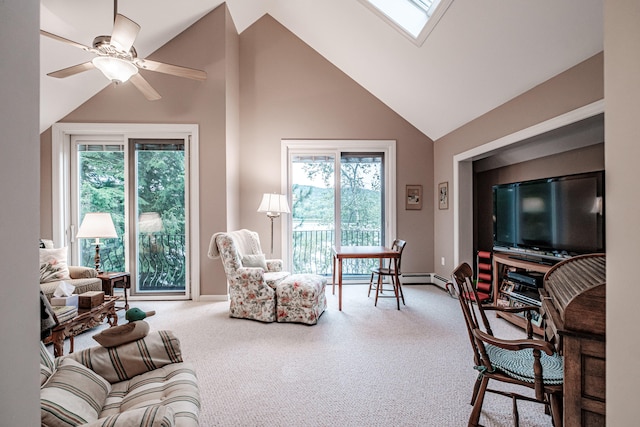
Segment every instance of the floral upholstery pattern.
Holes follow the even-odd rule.
[[[222,261],[229,285],[230,313],[231,317],[251,319],[266,322],[276,322],[276,302],[275,289],[278,283],[291,273],[281,271],[283,265],[281,260],[266,260],[269,271],[265,272],[261,267],[243,267],[242,260],[233,238],[229,234],[221,233],[216,236],[216,244]]]
[[[327,306],[325,293],[325,289],[327,281],[325,277],[313,274],[295,274],[288,277],[278,284],[276,288],[277,310],[277,322],[288,322],[303,323],[312,325],[317,323],[319,317],[323,313]]]

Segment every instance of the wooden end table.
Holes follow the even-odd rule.
[[[106,295],[114,296],[113,289],[116,288],[122,288],[124,295],[124,311],[129,309],[127,290],[131,288],[130,273],[128,272],[100,272],[97,276],[102,282],[102,288]],[[117,307],[117,311],[123,307]]]
[[[115,308],[115,303],[121,297],[117,296],[106,296],[103,303],[91,309],[79,309],[77,316],[61,323],[53,328],[51,336],[49,338],[54,347],[54,357],[62,356],[64,352],[64,342],[65,338],[70,338],[70,353],[74,352],[74,337],[79,334],[101,324],[106,317],[108,322],[111,327],[118,325],[118,319]],[[48,338],[45,343],[49,342]]]

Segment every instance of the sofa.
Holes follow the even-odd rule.
[[[102,282],[97,276],[97,272],[94,268],[78,266],[69,266],[67,263],[68,250],[66,247],[60,248],[54,248],[51,240],[40,239],[40,287],[46,297],[50,301],[56,289],[63,280],[74,288],[73,294],[80,294],[90,291],[102,291]]]
[[[97,346],[54,359],[42,343],[40,354],[41,401],[41,416],[42,426],[87,426],[91,427],[106,426],[134,426],[191,427],[199,425],[200,397],[196,374],[192,366],[183,360],[179,341],[171,331],[154,331],[139,339],[110,347]]]

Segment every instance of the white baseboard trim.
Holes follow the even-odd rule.
[[[449,280],[434,273],[405,273],[401,275],[401,282],[403,285],[408,284],[433,284],[440,287],[446,291],[446,284]],[[228,301],[228,295],[200,295],[197,301],[212,301],[210,302]],[[329,282],[327,286],[332,286]],[[368,284],[368,279],[365,283]]]
[[[197,301],[211,301],[213,302],[228,301],[229,299],[227,294],[223,295],[200,295]]]
[[[434,284],[446,290],[446,284],[448,281],[447,279],[434,273],[403,273],[401,279],[402,284]]]

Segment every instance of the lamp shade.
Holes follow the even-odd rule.
[[[261,202],[258,208],[257,212],[266,212],[267,214],[271,214],[290,213],[290,211],[287,200],[286,195],[266,193],[268,194],[264,194]]]
[[[76,238],[118,238],[110,213],[87,213],[84,218],[77,234]]]
[[[91,61],[95,67],[99,69],[108,79],[118,83],[124,83],[132,76],[138,73],[138,68],[133,63],[116,57],[104,56],[97,56]]]

